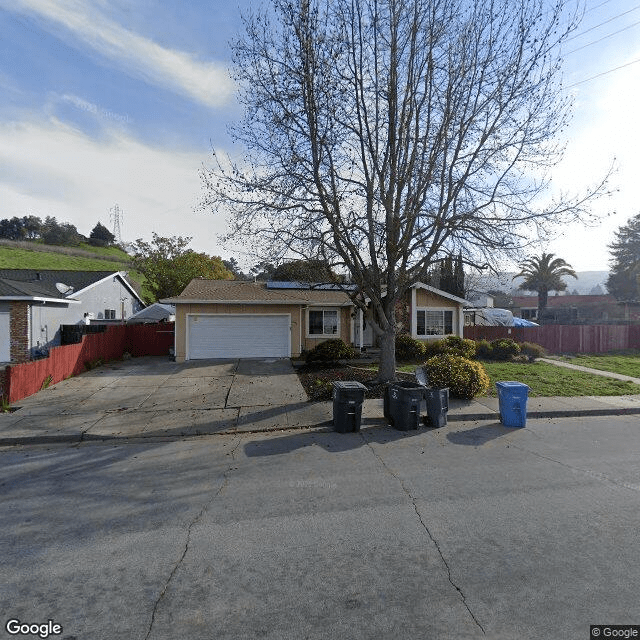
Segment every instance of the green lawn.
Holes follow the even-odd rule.
[[[491,386],[487,395],[496,396],[495,382],[502,381],[516,381],[526,384],[530,387],[529,396],[596,396],[640,394],[640,385],[576,371],[541,362],[527,363],[489,362],[481,361],[491,380]],[[415,364],[398,366],[398,370],[412,372],[417,368]]]
[[[570,358],[563,357],[562,360],[568,363],[630,376],[640,378],[640,351],[630,351],[624,353],[600,355],[594,354],[580,354]]]

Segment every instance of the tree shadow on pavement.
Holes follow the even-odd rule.
[[[291,433],[283,436],[252,440],[244,444],[244,452],[247,457],[268,456],[286,454],[305,447],[316,445],[332,453],[339,453],[356,449],[367,445],[371,443],[384,444],[420,435],[432,430],[423,428],[409,431],[400,431],[388,426],[382,427],[375,427],[363,428],[358,432],[340,433],[333,430]]]
[[[463,429],[447,433],[446,437],[451,443],[460,445],[475,446],[481,446],[489,442],[513,432],[512,429],[506,428],[499,422],[489,424],[485,424],[469,429]]]

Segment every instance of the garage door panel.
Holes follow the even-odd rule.
[[[224,315],[197,315],[189,316],[187,327],[188,333],[189,359],[283,357],[290,357],[290,317],[286,315]]]

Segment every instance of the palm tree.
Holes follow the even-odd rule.
[[[562,276],[578,277],[570,264],[560,258],[554,258],[554,254],[548,254],[543,252],[541,256],[533,256],[520,265],[522,270],[513,278],[524,277],[524,281],[519,288],[529,291],[538,291],[538,319],[542,320],[542,315],[547,305],[549,290],[562,291],[568,287],[562,280]]]

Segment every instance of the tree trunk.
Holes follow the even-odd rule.
[[[395,357],[395,328],[391,327],[380,336],[380,343],[381,349],[380,356],[379,369],[377,379],[378,382],[390,382],[396,380]]]
[[[547,306],[548,300],[548,291],[543,289],[538,292],[538,320],[539,324],[543,324],[542,320],[542,316]]]

